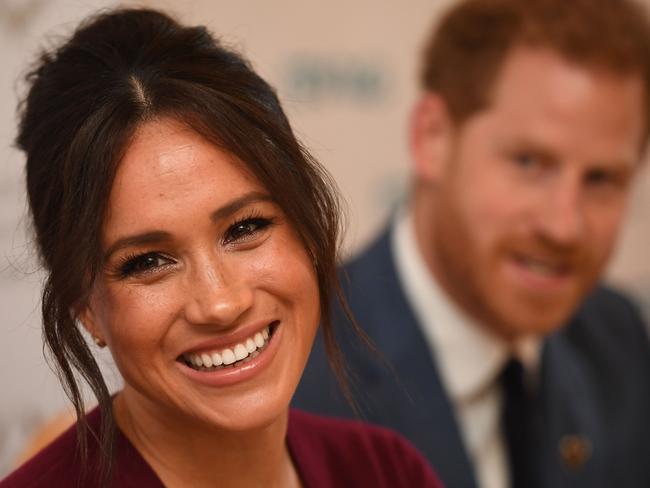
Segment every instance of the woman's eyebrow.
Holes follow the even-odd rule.
[[[122,237],[111,244],[104,255],[104,261],[108,260],[112,254],[121,249],[146,244],[153,244],[172,241],[173,237],[170,233],[163,231],[150,231],[139,234]],[[211,221],[216,222],[230,216],[250,204],[263,201],[272,201],[271,195],[256,191],[251,191],[227,203],[211,213],[210,217]]]
[[[123,237],[114,242],[108,249],[104,255],[104,261],[108,260],[112,254],[121,249],[140,245],[167,242],[172,240],[172,236],[168,232],[160,231],[151,231],[135,235]]]
[[[250,204],[260,202],[273,200],[270,195],[257,191],[252,191],[237,198],[222,206],[213,212],[210,217],[213,222],[216,222],[230,216]]]

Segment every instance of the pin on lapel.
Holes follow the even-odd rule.
[[[591,442],[585,437],[578,434],[570,434],[562,437],[559,442],[558,447],[559,452],[563,465],[568,469],[572,471],[577,471],[582,469],[591,456],[593,450]]]

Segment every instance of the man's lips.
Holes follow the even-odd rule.
[[[520,253],[513,253],[507,261],[510,274],[518,284],[532,291],[546,293],[553,293],[564,292],[577,276],[578,269],[574,263],[570,261],[562,259],[555,259]]]
[[[520,254],[513,254],[512,258],[518,265],[537,275],[552,278],[567,277],[573,273],[576,265],[566,260],[556,259],[545,257],[539,257],[518,253]]]

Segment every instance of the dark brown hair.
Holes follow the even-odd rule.
[[[606,70],[620,75],[639,75],[644,83],[646,98],[646,118],[650,111],[650,28],[645,10],[633,0],[465,0],[454,6],[442,19],[425,48],[420,82],[424,89],[440,94],[445,101],[453,121],[460,125],[471,115],[485,108],[489,104],[491,92],[505,58],[515,46],[528,46],[550,48],[570,61],[590,68]]]
[[[327,173],[297,141],[275,93],[240,55],[224,47],[203,27],[185,27],[161,12],[143,9],[121,9],[101,14],[84,22],[63,45],[42,55],[27,79],[29,90],[19,109],[20,120],[17,144],[27,155],[26,172],[28,196],[39,253],[48,274],[42,297],[43,333],[48,352],[77,413],[80,448],[87,453],[87,428],[78,374],[89,383],[98,400],[102,414],[101,433],[90,433],[99,442],[104,455],[102,485],[110,482],[115,427],[110,395],[91,352],[75,322],[75,311],[84,307],[93,283],[102,268],[101,230],[116,168],[137,127],[147,121],[163,117],[177,119],[243,162],[273,197],[298,232],[314,263],[320,292],[321,324],[330,362],[339,379],[345,379],[344,367],[334,339],[330,317],[331,300],[344,300],[335,273],[340,230],[340,208],[335,186]],[[344,393],[351,399],[347,385],[343,380]]]

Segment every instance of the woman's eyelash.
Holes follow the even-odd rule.
[[[116,266],[116,275],[120,278],[126,278],[132,276],[141,276],[156,271],[162,267],[173,263],[172,259],[158,252],[149,252],[141,254],[133,254],[124,256]],[[255,237],[258,233],[274,224],[275,219],[256,214],[252,214],[237,221],[228,227],[222,241],[225,244],[244,242]]]
[[[252,214],[239,220],[231,225],[226,231],[223,238],[223,243],[228,244],[240,241],[245,241],[255,236],[259,232],[274,224],[274,218],[268,218],[258,214]]]
[[[124,278],[134,275],[141,275],[152,271],[166,264],[170,264],[172,260],[157,252],[149,252],[144,254],[134,255],[128,255],[121,259],[117,267],[118,276]]]

